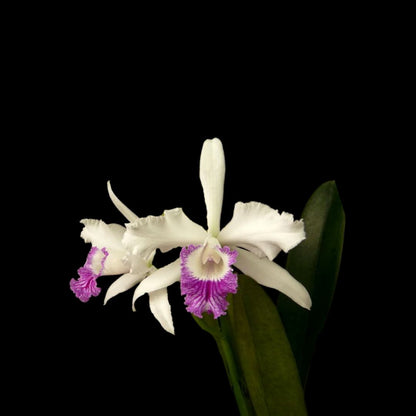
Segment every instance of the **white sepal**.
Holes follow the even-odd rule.
[[[128,290],[137,284],[145,278],[146,273],[138,274],[128,273],[123,275],[113,282],[108,289],[104,301],[104,306],[108,301],[108,300],[117,295]]]
[[[237,249],[239,254],[235,265],[239,270],[256,281],[261,285],[275,289],[283,293],[305,309],[311,309],[312,302],[309,294],[305,287],[298,281],[286,270],[280,266],[266,258],[259,259],[256,255],[242,249]]]
[[[172,315],[171,312],[171,307],[168,298],[168,293],[166,288],[163,288],[149,293],[149,302],[150,310],[161,325],[166,331],[174,335],[175,334]]]
[[[203,189],[207,212],[207,219],[208,231],[212,236],[216,237],[220,230],[220,220],[223,200],[223,196],[225,175],[225,158],[222,144],[220,140],[216,138],[205,141],[201,152],[200,163],[200,178]]]
[[[160,289],[165,288],[176,282],[180,280],[181,272],[180,259],[179,259],[157,270],[141,282],[134,292],[133,299],[133,310],[135,310],[134,304],[137,299],[146,293],[149,293]]]
[[[107,182],[107,187],[110,198],[111,199],[113,203],[120,212],[130,223],[134,221],[139,217],[131,211],[125,204],[121,202],[117,196],[114,193],[111,187],[110,181]]]

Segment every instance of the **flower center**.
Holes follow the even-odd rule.
[[[194,278],[201,280],[209,280],[213,281],[220,280],[229,269],[230,264],[226,253],[222,253],[220,247],[212,247],[208,245],[203,246],[189,246],[188,251],[184,255],[182,260],[186,260],[186,265],[191,272]]]
[[[203,312],[212,313],[215,319],[224,314],[225,316],[228,305],[226,298],[229,293],[236,293],[238,284],[236,275],[230,266],[236,262],[237,252],[225,246],[222,249],[217,239],[211,237],[206,241],[204,245],[184,247],[181,251],[181,289],[182,295],[185,295],[185,302],[188,311],[201,318]]]

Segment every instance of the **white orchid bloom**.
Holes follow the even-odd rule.
[[[93,296],[98,296],[101,290],[97,285],[97,277],[108,275],[121,275],[108,289],[104,300],[104,304],[113,297],[137,285],[157,269],[152,264],[155,251],[149,253],[144,257],[132,253],[122,245],[122,238],[126,230],[123,226],[116,224],[107,224],[101,220],[85,219],[80,222],[85,225],[80,235],[86,243],[91,243],[92,247],[87,257],[85,265],[78,269],[79,279],[70,281],[70,288],[81,301],[86,302]],[[174,334],[174,327],[166,287],[149,293],[149,302],[151,311],[166,331]],[[110,197],[115,205],[128,221],[134,221],[139,218],[121,202],[112,191],[110,183],[108,182],[108,190]]]
[[[137,219],[129,224],[123,238],[123,244],[134,253],[145,257],[157,249],[166,252],[177,247],[182,247],[179,259],[155,272],[139,284],[133,296],[133,304],[141,296],[167,287],[177,281],[181,282],[181,292],[184,296],[188,311],[201,318],[204,312],[210,313],[216,318],[225,314],[228,306],[226,296],[237,291],[237,275],[233,272],[232,265],[261,284],[281,291],[301,306],[307,309],[311,308],[311,299],[305,287],[291,276],[285,269],[272,261],[281,250],[287,252],[298,244],[305,238],[304,225],[302,220],[294,221],[293,216],[285,212],[281,213],[260,202],[236,203],[231,221],[220,231],[220,225],[225,173],[225,161],[222,143],[218,138],[204,141],[200,162],[200,179],[202,184],[207,211],[207,230],[190,220],[180,208],[166,210],[163,215]]]

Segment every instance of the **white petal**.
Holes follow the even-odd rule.
[[[282,248],[286,252],[297,245],[305,238],[304,225],[302,220],[294,221],[293,215],[283,212],[281,214],[267,205],[257,202],[253,202],[245,203],[239,202],[235,204],[233,216],[231,220],[221,231],[218,238],[222,245],[236,246],[245,248],[251,251],[260,257],[268,256],[269,260],[273,260]]]
[[[136,289],[134,293],[133,300],[133,310],[135,310],[134,305],[135,302],[138,298],[146,293],[152,292],[160,289],[165,288],[174,283],[180,280],[181,270],[180,259],[177,260],[164,267],[160,268],[145,279],[140,284]]]
[[[239,254],[235,266],[242,272],[255,280],[260,284],[264,286],[273,288],[285,294],[298,304],[307,309],[311,308],[312,302],[309,294],[305,287],[293,277],[282,267],[271,261],[266,258],[260,259],[255,255],[243,249],[237,249]]]
[[[161,325],[166,331],[174,335],[175,334],[174,329],[173,321],[171,311],[171,307],[168,298],[168,293],[166,288],[163,288],[149,293],[149,300],[150,310]]]
[[[124,249],[121,243],[123,235],[126,230],[124,227],[118,224],[106,224],[103,220],[88,219],[84,219],[80,221],[84,226],[80,236],[83,238],[86,243],[92,243],[92,245],[101,248],[105,247],[107,248],[117,249],[123,251]]]
[[[130,270],[130,265],[126,257],[127,252],[121,243],[122,237],[125,231],[125,228],[117,224],[107,224],[100,220],[85,219],[81,221],[84,225],[81,235],[85,242],[90,243],[94,246],[100,249],[105,248],[108,253],[108,256],[105,260],[102,275],[114,275],[126,273]]]
[[[157,217],[153,216],[149,216],[145,218],[139,218],[132,223],[126,225],[127,230],[123,238],[123,244],[135,253],[139,253],[143,257],[147,258],[153,250],[159,248],[163,253],[173,248],[186,246],[192,244],[202,244],[207,236],[207,232],[200,226],[189,219],[184,213],[180,207],[175,209],[166,210],[163,215]]]
[[[116,280],[112,284],[108,289],[104,301],[104,306],[108,300],[122,292],[126,291],[134,286],[144,279],[147,273],[138,274],[128,273],[123,275]]]
[[[119,200],[112,190],[111,185],[109,180],[107,183],[107,187],[110,198],[116,207],[127,220],[131,222],[135,221],[138,217],[138,216],[131,211],[126,205]]]
[[[205,141],[201,152],[200,163],[200,179],[202,184],[207,211],[207,216],[208,232],[215,237],[217,236],[220,230],[220,220],[223,200],[223,196],[225,173],[225,160],[223,148],[221,141],[215,137],[214,139]]]

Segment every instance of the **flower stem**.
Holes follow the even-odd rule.
[[[211,315],[204,314],[203,319],[193,316],[200,327],[211,334],[215,340],[224,364],[229,381],[236,400],[239,411],[241,416],[254,416],[255,414],[249,395],[248,395],[243,376],[232,346],[230,336],[230,324],[226,316],[219,319],[213,319]]]
[[[231,347],[228,341],[224,338],[219,338],[215,337],[217,344],[219,350],[225,366],[228,378],[232,388],[241,416],[251,416],[255,414],[249,397],[248,397],[240,376],[240,371]]]

